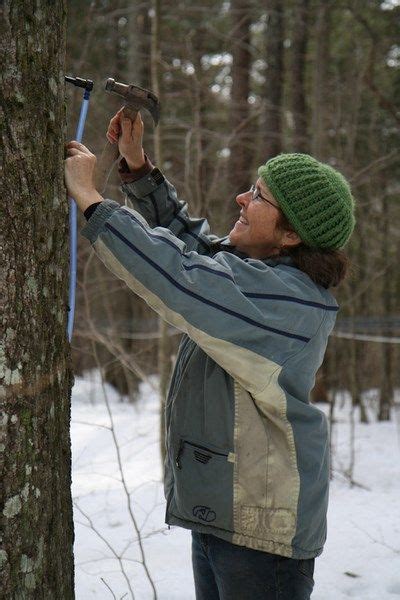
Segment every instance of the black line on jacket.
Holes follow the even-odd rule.
[[[219,271],[217,271],[209,267],[202,265],[197,264],[189,265],[182,264],[183,268],[187,271],[189,271],[193,269],[198,269],[206,271],[216,275],[227,279],[233,283],[235,283],[235,281],[229,274]]]
[[[113,226],[106,222],[104,226],[108,229],[137,254],[140,256],[174,285],[178,289],[184,293],[198,300],[204,304],[211,306],[216,309],[231,315],[254,326],[270,332],[290,338],[299,340],[307,343],[311,338],[276,329],[262,324],[252,319],[238,313],[226,307],[204,298],[198,294],[187,289],[176,281],[163,269],[147,256],[129,240],[127,239],[117,230]]]
[[[305,300],[298,298],[284,295],[276,294],[269,294],[245,292],[243,292],[244,296],[251,298],[278,300],[293,302],[305,305],[323,309],[329,311],[333,311],[335,312],[339,310],[339,307],[334,306],[330,305],[325,305],[321,303]]]

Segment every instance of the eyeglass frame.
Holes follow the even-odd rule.
[[[257,185],[253,184],[252,185],[249,191],[250,191],[252,195],[251,200],[253,201],[259,198],[270,204],[274,207],[279,210],[281,210],[279,206],[275,204],[263,196],[262,195],[259,189],[258,190],[256,186]]]

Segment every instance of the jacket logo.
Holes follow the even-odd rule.
[[[210,522],[215,520],[216,518],[216,513],[208,507],[199,505],[194,507],[192,512],[194,516],[203,521]]]

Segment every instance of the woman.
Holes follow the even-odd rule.
[[[120,167],[123,189],[135,210],[102,198],[92,186],[96,159],[86,147],[74,141],[67,145],[66,185],[89,221],[83,231],[104,263],[163,318],[184,332],[170,386],[166,409],[166,458],[165,469],[166,523],[192,529],[192,559],[197,600],[304,600],[310,598],[313,587],[314,558],[321,554],[325,540],[329,480],[328,431],[325,415],[308,401],[339,308],[329,288],[338,284],[345,276],[347,260],[339,249],[347,242],[354,228],[354,203],[348,184],[337,171],[304,154],[280,154],[259,168],[255,186],[235,198],[240,208],[240,217],[226,239],[211,235],[206,220],[189,218],[185,204],[177,199],[175,189],[149,161],[142,150],[143,124],[139,114],[134,124],[121,119],[120,111],[110,122],[107,138],[118,145],[123,158]]]

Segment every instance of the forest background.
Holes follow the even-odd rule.
[[[2,477],[0,527],[4,533],[0,555],[2,590],[7,597],[31,597],[40,589],[44,598],[74,598],[73,519],[71,489],[71,390],[76,376],[75,395],[85,373],[96,372],[118,391],[114,408],[121,415],[144,412],[138,387],[160,381],[160,401],[156,415],[162,427],[157,437],[163,455],[163,402],[181,334],[162,322],[95,258],[90,245],[79,237],[78,283],[74,335],[70,346],[66,332],[68,309],[68,207],[63,180],[64,140],[74,138],[83,91],[64,84],[64,74],[93,79],[94,85],[83,142],[98,156],[102,149],[109,120],[121,104],[103,88],[107,77],[153,89],[160,97],[163,112],[157,130],[145,113],[145,150],[187,201],[192,215],[208,217],[213,232],[225,235],[238,214],[234,196],[254,183],[258,166],[280,152],[306,151],[339,169],[350,181],[356,201],[357,227],[346,249],[352,263],[351,276],[335,292],[341,310],[311,397],[328,416],[332,440],[337,440],[343,406],[334,407],[338,397],[351,399],[346,461],[339,460],[345,443],[331,444],[332,463],[352,491],[365,491],[354,465],[365,460],[365,474],[374,476],[374,492],[381,492],[379,504],[368,504],[368,519],[380,531],[384,515],[388,532],[396,536],[398,462],[393,437],[398,411],[400,318],[399,151],[400,101],[400,4],[398,0],[301,0],[173,2],[157,0],[131,3],[126,0],[31,0],[24,2],[6,0],[0,4],[0,117],[2,141],[1,274],[3,282],[0,309],[4,330],[0,350],[0,372]],[[124,202],[116,172],[112,175],[105,196]],[[109,411],[110,424],[100,426],[114,437],[116,456],[122,458]],[[372,443],[361,447],[354,433],[367,431]],[[90,427],[92,419],[89,409],[80,424],[72,421],[73,427]],[[131,497],[119,462],[120,477],[129,509]],[[137,422],[123,418],[130,436]],[[345,510],[336,524],[346,522],[349,504],[346,497]],[[151,469],[142,465],[147,484]],[[74,410],[80,411],[82,403],[72,402]],[[86,445],[87,430],[78,437]],[[99,440],[97,456],[106,444]],[[133,465],[141,466],[135,451]],[[356,419],[363,422],[355,432]],[[90,464],[90,477],[97,475]],[[79,214],[79,229],[85,222]],[[343,538],[338,536],[339,554]]]
[[[361,393],[370,388],[377,389],[376,413],[379,420],[389,420],[394,388],[399,384],[400,298],[399,174],[400,80],[400,8],[397,1],[272,0],[261,2],[247,0],[157,3],[122,0],[69,1],[68,5],[67,73],[95,80],[84,139],[84,143],[98,156],[101,152],[109,119],[122,104],[103,88],[107,77],[153,89],[160,95],[162,106],[161,124],[156,131],[145,113],[145,149],[188,203],[192,215],[208,217],[212,231],[225,235],[238,212],[234,197],[255,182],[257,167],[279,152],[307,152],[339,169],[349,179],[356,201],[356,230],[347,248],[352,264],[351,276],[335,291],[341,310],[312,394],[314,401],[329,401],[339,389],[350,390],[354,405],[360,405],[361,421],[368,421]],[[94,346],[107,380],[134,401],[139,381],[158,371],[161,376],[161,392],[164,396],[180,335],[158,323],[154,314],[96,261],[87,260],[91,249],[81,240],[79,256],[79,282],[73,348],[75,374],[95,366]],[[68,139],[74,138],[81,97],[80,89],[68,87]],[[115,172],[104,195],[124,202]]]

